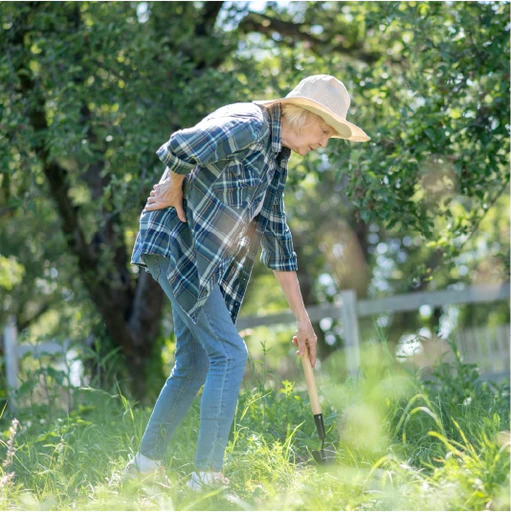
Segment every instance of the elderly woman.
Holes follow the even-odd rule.
[[[307,353],[314,367],[316,356],[316,336],[304,306],[296,273],[297,261],[284,209],[284,191],[287,175],[287,164],[292,150],[302,156],[326,144],[331,137],[354,141],[370,140],[361,129],[345,120],[350,100],[343,83],[328,74],[307,77],[283,99],[232,104],[218,109],[193,127],[175,132],[157,152],[166,169],[159,183],[153,187],[140,219],[140,229],[132,255],[132,263],[144,267],[161,286],[172,304],[176,342],[175,365],[158,398],[142,439],[139,451],[127,465],[126,474],[164,473],[161,460],[172,434],[185,415],[198,391],[204,384],[200,412],[200,426],[194,471],[187,485],[195,491],[206,485],[221,485],[227,482],[222,473],[224,454],[247,359],[247,346],[236,330],[235,323],[259,248],[263,248],[259,260],[273,271],[296,318],[297,328],[293,342],[301,355]]]

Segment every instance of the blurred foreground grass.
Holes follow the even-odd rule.
[[[193,494],[183,486],[191,473],[198,428],[199,397],[171,443],[164,460],[171,487],[134,483],[120,483],[122,468],[137,449],[151,409],[138,407],[119,393],[89,388],[72,389],[74,407],[66,414],[34,398],[16,412],[16,418],[6,411],[1,418],[0,510],[14,510],[510,510],[509,405],[509,380],[498,384],[480,381],[476,367],[464,364],[454,350],[454,362],[437,364],[430,379],[425,381],[396,361],[383,343],[366,347],[362,355],[363,377],[356,381],[341,378],[342,352],[335,353],[317,372],[329,444],[336,450],[336,465],[318,468],[311,460],[310,449],[320,448],[303,383],[274,381],[263,363],[251,365],[258,378],[242,390],[223,470],[231,482],[230,489]]]

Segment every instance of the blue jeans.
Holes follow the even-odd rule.
[[[169,260],[160,255],[144,255],[149,271],[165,292],[172,304],[176,341],[175,364],[160,393],[143,436],[139,452],[150,459],[161,460],[172,434],[185,415],[200,388],[204,384],[200,409],[200,425],[195,462],[196,469],[202,471],[221,471],[230,428],[233,420],[239,391],[248,356],[246,344],[236,330],[218,285],[212,291],[198,319],[197,325],[193,323],[176,301],[166,277]]]

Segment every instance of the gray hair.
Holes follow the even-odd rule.
[[[284,103],[282,105],[282,114],[286,119],[289,125],[293,128],[299,133],[306,126],[316,121],[327,126],[329,126],[321,117],[301,107],[292,104]]]

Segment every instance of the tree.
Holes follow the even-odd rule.
[[[5,24],[1,95],[4,112],[2,130],[3,193],[6,206],[3,212],[13,217],[22,216],[27,204],[33,207],[47,195],[52,198],[67,249],[113,345],[122,348],[130,375],[142,377],[160,327],[164,293],[145,271],[138,276],[128,266],[132,240],[126,236],[136,223],[134,212],[140,212],[158,173],[154,151],[174,129],[194,122],[209,106],[205,89],[215,83],[219,97],[229,92],[228,80],[214,71],[230,42],[212,36],[212,27],[222,3],[212,2],[199,8],[187,3],[154,4],[154,14],[145,23],[148,31],[137,18],[136,5],[121,3],[62,3],[31,2],[0,7]],[[137,379],[132,391],[140,398],[145,395],[144,378]],[[208,52],[198,51],[207,40]],[[32,184],[25,177],[33,176]]]
[[[100,351],[120,350],[125,359],[135,396],[143,398],[149,374],[147,361],[157,355],[164,296],[149,275],[129,266],[129,257],[138,226],[138,216],[151,187],[163,172],[154,152],[173,130],[191,125],[223,103],[283,95],[305,75],[326,72],[343,78],[353,95],[352,117],[373,137],[368,145],[335,144],[323,154],[294,167],[292,177],[311,175],[316,181],[313,188],[291,178],[287,202],[294,208],[293,193],[338,191],[324,204],[347,213],[345,221],[329,218],[329,227],[308,236],[315,209],[303,211],[295,230],[297,246],[309,248],[300,255],[304,293],[309,304],[319,299],[317,276],[327,272],[345,275],[332,255],[337,231],[342,227],[357,243],[361,269],[367,274],[359,284],[361,297],[366,292],[374,263],[369,236],[373,224],[404,236],[413,231],[430,250],[411,265],[410,278],[395,287],[426,287],[436,266],[454,261],[474,228],[507,186],[509,142],[508,4],[450,3],[295,2],[285,6],[270,2],[263,13],[247,12],[245,5],[219,2],[75,3],[26,2],[0,4],[3,23],[0,80],[1,241],[2,249],[0,285],[6,290],[3,311],[17,314],[26,327],[50,311],[56,312],[55,330],[83,338],[85,327],[103,340]],[[337,286],[347,284],[342,276]]]
[[[294,12],[274,4],[263,13],[252,13],[239,24],[242,30],[264,33],[264,40],[251,43],[260,53],[264,47],[270,57],[260,60],[260,73],[266,72],[274,87],[284,91],[296,77],[319,72],[331,73],[344,79],[353,96],[354,120],[372,136],[371,143],[362,145],[332,143],[322,158],[312,157],[300,168],[302,177],[314,175],[314,186],[300,190],[300,200],[291,204],[290,215],[295,240],[301,247],[316,248],[311,256],[300,259],[301,281],[308,283],[311,274],[333,276],[335,284],[329,295],[333,297],[341,288],[354,287],[360,297],[365,297],[378,259],[375,245],[389,243],[393,271],[385,276],[386,294],[443,288],[461,278],[455,270],[488,213],[509,188],[509,50],[508,3],[406,3],[301,2],[293,4]],[[509,242],[502,230],[492,233],[497,246],[505,249],[495,257],[495,264],[505,271]],[[419,315],[406,313],[395,317],[394,328],[402,331],[415,325]],[[314,284],[315,293],[304,293],[309,304],[328,299],[325,289]],[[328,179],[331,173],[337,174],[337,185]],[[371,293],[376,296],[380,291],[373,284]],[[438,329],[439,310],[433,328]],[[501,221],[509,226],[509,215]]]

